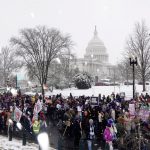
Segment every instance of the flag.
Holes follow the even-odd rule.
[[[14,121],[19,122],[21,118],[22,114],[22,111],[20,110],[16,107],[15,106],[14,115]]]
[[[38,118],[38,114],[42,109],[42,102],[41,104],[40,100],[38,100],[34,107],[33,118],[33,120],[37,120]]]
[[[42,102],[41,104],[40,100],[38,100],[34,107],[34,113],[39,113],[42,109]]]

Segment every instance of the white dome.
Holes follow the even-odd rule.
[[[89,41],[88,46],[99,45],[100,46],[104,46],[104,42],[103,44],[102,40],[100,40],[98,36],[94,34],[94,37]]]
[[[108,56],[106,48],[102,40],[99,39],[98,34],[95,26],[94,36],[89,42],[87,47],[86,50],[85,58],[90,58],[92,54],[93,56],[93,58],[97,58],[99,60],[97,61],[107,62],[108,60]],[[102,58],[104,59],[101,59]]]

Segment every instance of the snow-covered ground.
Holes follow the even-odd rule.
[[[40,147],[36,144],[32,143],[27,143],[27,145],[26,146],[22,146],[22,140],[18,140],[13,138],[12,141],[8,141],[8,138],[0,135],[0,150],[38,150],[39,148]],[[51,148],[48,149],[51,150],[55,150],[57,149]]]
[[[131,85],[122,85],[120,86],[93,86],[92,88],[85,90],[81,90],[74,88],[67,89],[61,90],[54,90],[53,92],[49,92],[45,93],[46,96],[60,94],[60,93],[65,97],[69,96],[69,95],[71,92],[73,96],[83,96],[81,95],[89,96],[93,96],[91,95],[98,96],[99,94],[104,95],[109,95],[113,92],[116,93],[125,92],[126,98],[127,99],[128,99],[132,98],[133,92],[133,86]],[[142,85],[137,85],[136,83],[135,88],[135,92],[138,92],[140,95],[142,92]],[[150,95],[150,85],[148,85],[146,86],[147,90],[146,93],[147,91]]]

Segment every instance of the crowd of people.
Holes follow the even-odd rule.
[[[86,141],[88,150],[92,150],[93,143],[97,138],[101,143],[105,143],[105,149],[112,150],[116,141],[124,135],[128,136],[132,133],[139,133],[139,124],[141,123],[141,119],[138,114],[139,110],[144,106],[149,108],[149,100],[150,96],[148,94],[144,95],[141,95],[135,100],[126,101],[125,99],[118,94],[113,93],[107,97],[99,95],[99,101],[98,105],[91,105],[91,98],[83,96],[78,97],[74,97],[71,93],[66,99],[61,94],[57,95],[50,96],[43,99],[41,95],[36,94],[35,96],[21,95],[21,93],[14,97],[11,93],[4,93],[0,95],[0,110],[1,108],[0,117],[0,134],[7,134],[9,123],[10,118],[13,122],[14,131],[16,128],[16,123],[18,120],[16,120],[15,108],[17,107],[22,113],[21,118],[18,119],[22,125],[26,132],[33,133],[35,140],[37,135],[41,132],[48,132],[47,128],[51,122],[56,125],[62,136],[73,137],[74,141],[74,146],[77,150],[80,146],[81,139],[82,140]],[[129,103],[135,104],[135,113],[132,117],[129,108]],[[144,122],[145,127],[150,131],[150,115]],[[38,112],[35,107],[38,102]],[[123,144],[123,141],[120,142]]]

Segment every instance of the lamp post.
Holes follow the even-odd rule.
[[[91,70],[92,80],[94,75],[93,66],[93,59],[94,55],[92,53],[91,56]]]
[[[130,66],[134,67],[133,68],[133,100],[135,97],[135,72],[134,65],[138,66],[137,65],[137,57],[134,57],[136,58],[132,60],[130,56],[129,60],[130,58]]]
[[[16,76],[16,80],[15,78],[16,82],[16,90],[18,86],[17,79],[17,73]]]
[[[12,140],[13,128],[12,130],[13,126],[13,122],[10,118],[8,121],[9,125],[8,126],[8,137],[9,141],[13,141]]]
[[[97,70],[97,80],[96,78],[97,81],[95,82],[99,82],[99,71],[100,71],[98,67]]]
[[[91,65],[92,69],[91,69],[93,73],[93,54],[91,54]]]
[[[84,64],[83,69],[83,73],[85,71],[86,72],[87,71],[86,66],[87,68],[87,61],[85,61]]]

